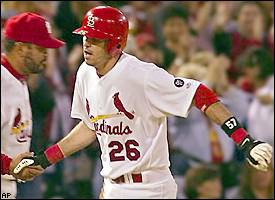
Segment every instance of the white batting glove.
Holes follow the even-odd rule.
[[[17,174],[24,168],[33,164],[34,162],[35,161],[31,158],[25,158],[21,160],[20,163],[18,163],[16,167],[15,167],[13,172],[16,174]]]
[[[262,171],[266,171],[268,170],[268,166],[270,163],[272,159],[273,149],[273,147],[267,143],[262,142],[257,140],[253,141],[254,140],[250,137],[248,137],[244,139],[240,147],[241,147],[242,150],[244,150],[246,156],[246,160],[247,160],[249,164],[257,169]]]

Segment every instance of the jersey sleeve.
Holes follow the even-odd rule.
[[[192,103],[193,98],[195,94],[196,90],[200,84],[200,82],[195,80],[179,77],[175,77],[163,69],[159,68],[155,68],[152,72],[148,73],[144,81],[145,88],[144,88],[149,108],[155,117],[163,117],[169,115],[174,115],[183,117],[187,117]]]
[[[83,99],[84,95],[84,91],[83,88],[80,83],[78,76],[77,77],[75,84],[74,92],[73,96],[71,112],[71,116],[72,118],[76,118],[82,120],[90,129],[95,130],[93,124],[90,120],[85,108],[85,102]]]
[[[6,155],[1,153],[1,175],[10,174],[9,169],[10,165],[12,161],[12,158],[11,158]]]

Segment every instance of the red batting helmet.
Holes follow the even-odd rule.
[[[98,6],[93,8],[87,12],[82,23],[82,26],[74,31],[73,33],[82,35],[91,38],[104,39],[108,39],[107,50],[109,54],[113,55],[117,55],[123,50],[126,45],[128,33],[128,21],[125,15],[119,10],[115,8],[108,6]]]

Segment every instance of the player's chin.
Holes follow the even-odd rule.
[[[29,70],[29,74],[38,74],[44,71],[44,67],[40,66],[41,67],[34,67],[30,69]]]
[[[85,59],[84,57],[84,59],[86,63],[87,64],[93,66],[94,66],[94,62],[92,60],[88,59]]]

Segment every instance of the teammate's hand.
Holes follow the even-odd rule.
[[[272,146],[267,143],[255,140],[256,141],[250,140],[252,139],[248,137],[246,138],[245,138],[241,145],[241,147],[244,151],[246,155],[246,158],[250,165],[251,165],[257,169],[262,171],[266,171],[268,170],[268,166],[270,163],[272,159],[272,156],[273,150]]]
[[[19,163],[25,158],[29,157],[33,157],[33,153],[27,152],[24,153],[20,154],[15,158],[12,161],[10,165],[10,174],[14,176],[17,179],[21,181],[29,181],[34,179],[34,177],[35,177],[42,174],[44,171],[44,169],[40,166],[25,166],[19,170],[19,171],[15,173],[16,170],[13,169],[17,168]]]

